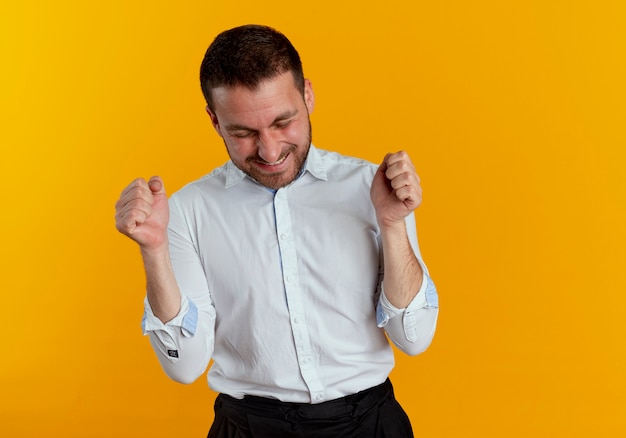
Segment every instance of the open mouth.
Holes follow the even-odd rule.
[[[289,155],[289,153],[288,153],[278,160],[274,162],[270,163],[265,161],[257,161],[257,163],[263,166],[270,167],[275,167],[280,165],[285,162],[285,161]]]

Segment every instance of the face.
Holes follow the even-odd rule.
[[[207,109],[216,130],[223,139],[232,162],[240,169],[261,184],[270,188],[277,189],[285,186],[292,182],[298,174],[306,158],[311,141],[311,128],[309,116],[314,106],[314,96],[310,81],[305,81],[304,97],[296,87],[291,73],[287,72],[264,81],[254,90],[241,86],[213,88],[212,92],[214,111]]]

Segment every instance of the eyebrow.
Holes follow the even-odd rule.
[[[293,117],[298,114],[298,110],[296,109],[294,110],[289,110],[285,111],[277,116],[272,122],[270,126],[274,125],[280,122]],[[230,124],[226,126],[226,130],[230,132],[231,131],[243,130],[248,131],[255,131],[257,130],[244,125],[233,123],[235,124]]]

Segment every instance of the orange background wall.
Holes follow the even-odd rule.
[[[213,396],[203,378],[188,387],[167,380],[140,331],[144,282],[137,248],[114,230],[114,204],[121,189],[135,176],[163,175],[170,193],[228,158],[205,113],[196,75],[206,46],[220,30],[249,22],[266,23],[284,31],[299,49],[318,96],[313,120],[315,145],[379,161],[386,151],[409,150],[423,179],[424,202],[417,215],[422,251],[440,290],[441,316],[436,340],[426,354],[413,358],[399,356],[393,376],[398,395],[411,417],[418,437],[618,437],[626,431],[625,281],[623,271],[626,211],[625,145],[626,7],[622,1],[428,1],[345,2],[322,0],[308,3],[243,1],[36,1],[4,2],[0,10],[0,136],[2,340],[0,366],[0,430],[6,437],[204,437],[211,422]]]

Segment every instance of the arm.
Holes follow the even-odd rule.
[[[404,151],[393,154],[388,154],[374,176],[371,189],[371,196],[381,234],[384,270],[381,299],[379,306],[379,325],[384,326],[392,342],[402,350],[411,355],[418,354],[427,348],[433,338],[438,312],[436,291],[422,263],[418,258],[419,250],[414,232],[413,211],[421,202],[421,189],[415,169],[408,156]],[[413,226],[411,231],[407,226],[407,221]]]
[[[148,182],[142,179],[136,179],[123,191],[116,205],[116,227],[118,231],[135,241],[140,247],[146,275],[148,300],[155,316],[163,322],[171,320],[180,311],[180,292],[173,273],[169,255],[167,232],[167,228],[169,220],[169,207],[162,180],[158,177],[154,177]]]
[[[168,376],[177,381],[184,383],[190,383],[203,373],[208,363],[213,347],[213,334],[214,312],[211,306],[207,309],[204,305],[200,311],[195,303],[181,293],[170,258],[170,241],[168,237],[169,207],[162,180],[158,177],[152,177],[148,183],[142,179],[135,180],[123,191],[116,205],[116,228],[139,244],[145,269],[147,287],[146,312],[142,323],[145,333],[150,335],[150,340],[160,362]]]

